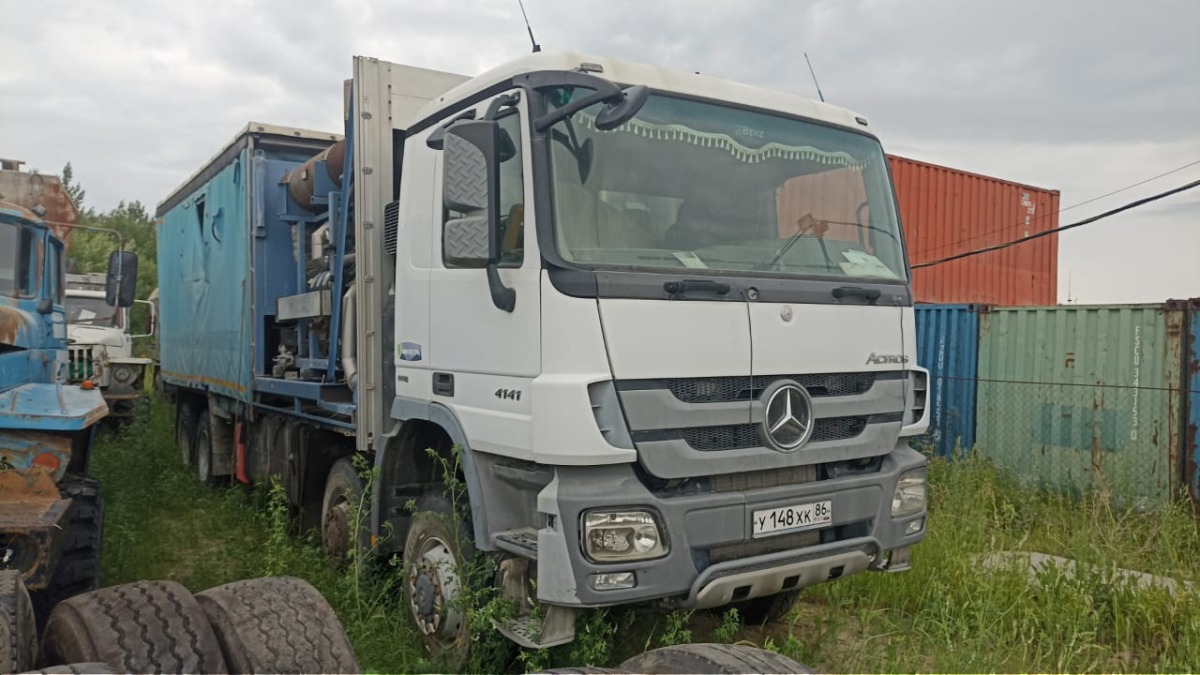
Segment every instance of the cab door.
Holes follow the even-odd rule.
[[[523,95],[512,105],[502,107],[494,117],[511,140],[516,153],[502,159],[499,168],[501,235],[501,259],[497,272],[502,283],[515,291],[515,307],[510,311],[499,308],[493,300],[485,269],[463,268],[447,263],[443,252],[442,227],[451,216],[442,206],[442,155],[438,152],[434,170],[434,214],[442,216],[432,241],[430,288],[430,344],[423,348],[432,371],[432,401],[451,407],[472,443],[472,449],[518,457],[531,457],[532,381],[541,371],[539,260],[534,227],[533,183],[529,149],[528,116]],[[475,110],[476,118],[482,117],[492,102],[482,101]]]

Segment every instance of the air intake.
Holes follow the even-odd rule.
[[[398,202],[391,202],[385,206],[384,213],[384,250],[389,255],[395,255],[397,247],[398,220],[399,206]]]

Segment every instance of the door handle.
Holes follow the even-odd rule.
[[[454,396],[454,377],[452,373],[434,372],[432,386],[433,394],[450,397]]]

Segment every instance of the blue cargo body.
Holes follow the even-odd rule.
[[[930,420],[929,441],[939,456],[952,457],[957,452],[969,452],[973,447],[975,442],[979,323],[980,306],[973,304],[951,304],[947,305],[917,305],[916,310],[918,349],[918,365],[930,369]]]
[[[262,379],[270,374],[275,353],[265,336],[265,327],[276,313],[276,299],[301,292],[293,261],[293,229],[278,218],[286,174],[339,137],[332,135],[325,141],[308,138],[283,138],[267,133],[256,133],[253,123],[167,204],[160,207],[159,246],[161,376],[164,382],[217,394],[250,404],[256,391],[273,386]]]

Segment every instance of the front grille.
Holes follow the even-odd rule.
[[[809,547],[820,543],[821,535],[820,530],[810,530],[733,544],[714,547],[708,550],[710,564],[714,564],[734,560]]]
[[[680,401],[687,403],[703,403],[748,401],[758,398],[767,387],[781,379],[791,379],[804,386],[812,397],[843,396],[862,394],[870,390],[876,379],[876,373],[862,372],[858,373],[789,375],[741,376],[706,378],[672,378],[662,382]]]
[[[682,437],[693,449],[701,451],[715,451],[761,447],[763,443],[759,433],[760,426],[755,424],[734,425],[703,427],[694,427],[680,430]],[[851,417],[827,418],[817,419],[810,442],[846,440],[856,437],[864,431],[868,420],[867,416],[853,416]]]
[[[94,361],[92,355],[92,347],[82,347],[70,346],[68,352],[69,360],[68,377],[70,382],[78,382],[93,377]]]
[[[817,478],[817,465],[806,465],[767,470],[728,474],[715,475],[710,478],[710,484],[713,492],[746,492],[772,488],[787,485],[797,485],[815,482]]]

